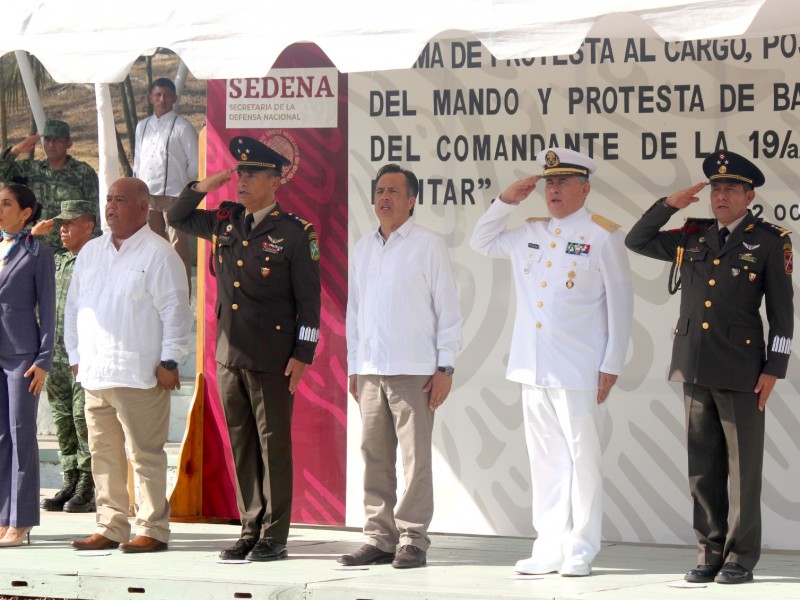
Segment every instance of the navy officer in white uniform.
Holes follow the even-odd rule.
[[[630,269],[622,232],[616,224],[584,208],[591,189],[588,176],[597,169],[594,160],[570,149],[550,148],[539,153],[536,160],[545,167],[542,174],[517,181],[501,193],[478,222],[469,245],[486,256],[510,258],[517,290],[517,309],[506,378],[521,384],[525,434],[532,474],[533,524],[538,534],[530,557],[517,562],[516,571],[529,574],[559,573],[563,576],[590,576],[591,565],[600,548],[602,516],[602,458],[601,437],[607,399],[625,361],[632,320],[633,299]],[[507,230],[507,221],[544,177],[546,206],[551,217],[530,217],[522,226]]]

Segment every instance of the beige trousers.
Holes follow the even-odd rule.
[[[95,480],[98,533],[118,542],[129,540],[131,528],[128,518],[129,504],[134,504],[128,497],[126,444],[141,496],[135,521],[138,535],[145,535],[166,543],[169,538],[169,506],[166,496],[167,457],[164,448],[168,433],[170,406],[170,392],[157,387],[148,389],[114,388],[99,390],[85,390],[87,400],[85,405],[89,447],[92,459],[92,473]]]
[[[357,375],[360,410],[363,424],[361,449],[365,465],[364,482],[365,523],[364,532],[370,543],[385,552],[394,552],[397,545],[412,545],[427,551],[430,541],[427,530],[433,515],[432,454],[432,437],[434,414],[428,407],[429,393],[421,391],[431,376],[405,375],[384,376],[372,375]],[[396,460],[398,443],[401,453],[406,489],[398,504],[397,496]]]

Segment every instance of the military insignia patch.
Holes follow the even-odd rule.
[[[568,242],[566,248],[566,254],[585,255],[589,253],[590,249],[590,244],[585,244],[577,242]]]
[[[791,338],[783,336],[774,336],[771,349],[775,352],[786,354],[790,354],[791,348]]]
[[[736,268],[731,268],[731,272],[733,277],[735,277],[739,275],[740,273],[740,269]]]
[[[233,225],[229,223],[226,227],[225,231],[228,233],[232,231],[233,229]]]
[[[749,273],[748,277],[751,282],[755,281],[757,277],[757,274],[755,273]]]
[[[271,269],[268,267],[262,267],[261,269],[260,267],[261,276],[263,277],[267,277],[270,273]]]
[[[269,242],[262,242],[261,246],[261,250],[272,254],[277,254],[283,251],[283,247],[279,245]]]
[[[528,248],[537,249],[539,248],[539,245],[535,243],[529,243],[527,244]]]
[[[572,289],[574,285],[574,283],[571,279],[566,282],[566,286],[568,289]]]
[[[760,246],[760,244],[748,244],[744,242],[743,241],[743,246],[747,249],[752,251],[753,250],[758,249]]]
[[[790,276],[793,272],[793,254],[791,249],[784,251],[784,257],[785,273]]]
[[[740,254],[738,258],[745,261],[752,263],[756,263],[757,262],[757,258],[751,254],[749,253],[743,253],[745,254]]]
[[[309,244],[311,260],[318,261],[320,257],[318,242],[318,240],[314,239],[316,240],[311,240]]]
[[[268,235],[268,238],[271,243],[275,244],[279,244],[284,241],[284,238],[280,238],[278,239],[274,238],[270,235]]]

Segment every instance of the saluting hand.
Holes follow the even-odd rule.
[[[285,372],[285,376],[289,377],[289,390],[291,394],[294,394],[298,387],[299,383],[307,364],[294,358],[289,358]]]
[[[526,199],[535,188],[540,176],[532,176],[513,183],[500,194],[499,199],[506,203],[516,203]]]
[[[34,225],[31,229],[31,234],[35,236],[40,236],[45,235],[51,232],[53,228],[54,224],[54,219],[48,219],[40,221]]]
[[[231,180],[233,172],[237,169],[232,168],[212,175],[203,180],[196,183],[193,186],[196,191],[203,193],[213,192],[226,184]]]
[[[39,134],[35,134],[13,146],[10,151],[11,154],[16,156],[21,154],[25,154],[31,152],[35,147],[41,136]]]
[[[697,195],[707,184],[707,182],[701,182],[681,191],[675,193],[668,197],[665,201],[667,205],[673,208],[682,209],[690,205],[697,202],[701,199]]]

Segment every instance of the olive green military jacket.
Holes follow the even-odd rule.
[[[40,160],[27,159],[20,160],[7,149],[0,158],[0,180],[8,183],[13,182],[22,183],[31,188],[42,207],[41,219],[50,219],[61,213],[61,202],[67,200],[84,200],[94,202],[99,216],[99,184],[97,174],[89,164],[69,156],[67,162],[61,169],[53,170],[46,159]],[[38,238],[55,251],[61,248],[59,229],[55,226],[50,233]]]
[[[750,211],[728,238],[723,248],[719,249],[717,221],[712,219],[688,219],[682,229],[671,231],[659,230],[676,211],[659,200],[637,222],[626,237],[626,246],[635,252],[653,258],[670,262],[675,261],[679,246],[683,248],[680,268],[681,288],[680,314],[675,329],[669,380],[743,392],[752,392],[761,373],[784,378],[788,365],[793,327],[792,247],[787,231],[754,217]],[[759,311],[763,298],[769,330],[765,339],[763,320]]]
[[[310,223],[277,207],[247,234],[244,227],[245,209],[239,203],[225,202],[216,210],[199,210],[195,208],[206,195],[191,189],[192,181],[181,193],[177,201],[167,212],[168,221],[173,228],[213,241],[209,266],[217,279],[217,337],[216,360],[225,367],[283,374],[290,357],[305,363],[312,363],[319,336],[321,291],[317,233]]]

